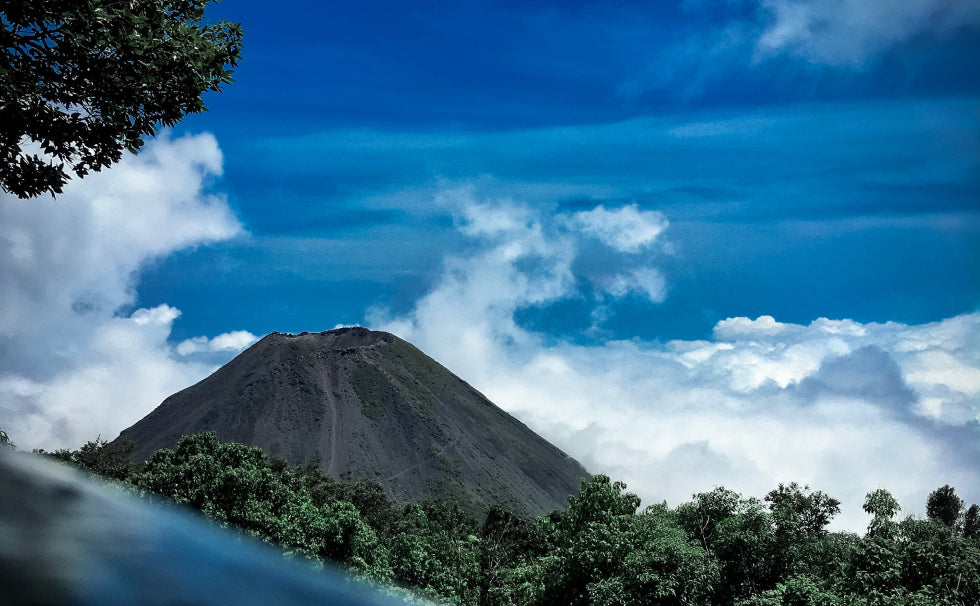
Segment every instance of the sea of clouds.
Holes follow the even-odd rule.
[[[654,342],[636,339],[585,346],[552,339],[521,326],[514,319],[518,310],[580,295],[581,282],[593,282],[598,310],[609,297],[643,296],[655,304],[665,296],[663,276],[633,253],[659,246],[669,224],[661,213],[628,206],[551,215],[509,200],[480,200],[464,187],[441,194],[457,212],[457,227],[477,245],[468,255],[447,257],[442,278],[407,314],[394,316],[379,308],[370,315],[370,325],[396,333],[420,347],[594,471],[622,479],[648,503],[666,500],[674,505],[719,484],[758,498],[781,482],[796,481],[827,492],[845,503],[837,527],[861,530],[867,521],[861,507],[865,493],[881,487],[891,490],[908,511],[922,513],[927,493],[948,482],[970,501],[980,500],[980,424],[980,312],[917,326],[819,318],[806,325],[783,323],[769,316],[728,318],[716,324],[711,340]],[[621,259],[608,263],[608,273],[578,274],[577,258],[597,242]]]
[[[574,343],[535,331],[515,320],[519,311],[589,294],[598,335],[612,302],[631,297],[655,305],[669,297],[670,285],[650,252],[669,253],[669,222],[662,213],[629,205],[554,212],[507,197],[480,197],[469,187],[447,187],[434,202],[453,213],[457,230],[470,241],[465,253],[446,254],[438,281],[404,314],[377,308],[366,312],[371,328],[390,330],[417,345],[591,469],[624,480],[648,503],[666,500],[674,505],[719,484],[759,498],[779,482],[798,481],[829,493],[844,503],[836,527],[861,530],[868,520],[860,508],[865,493],[882,486],[893,492],[908,512],[923,514],[925,497],[938,486],[951,483],[968,502],[980,502],[980,313],[967,313],[928,324],[860,323],[844,318],[815,318],[807,324],[786,323],[770,316],[729,318],[716,323],[711,339],[693,341],[601,340]],[[111,439],[173,393],[197,381],[257,338],[246,330],[174,341],[170,330],[180,311],[168,305],[136,310],[139,269],[176,251],[242,237],[243,227],[212,182],[222,172],[222,155],[214,138],[207,134],[173,139],[163,135],[114,168],[69,184],[60,198],[23,201],[0,194],[0,425],[23,448],[74,448],[98,435]],[[725,7],[749,7],[764,18],[732,23],[655,56],[655,69],[622,86],[626,98],[655,86],[693,87],[732,55],[761,63],[782,56],[818,65],[860,70],[883,50],[931,36],[949,36],[980,23],[980,9],[975,1],[729,0]],[[683,5],[691,14],[719,8],[716,3],[688,0]],[[708,123],[673,135],[702,136],[718,132]],[[598,250],[606,264],[582,262]],[[603,23],[586,22],[590,32]]]
[[[818,318],[806,325],[785,323],[768,316],[718,321],[711,339],[692,341],[596,340],[577,344],[536,332],[514,319],[520,310],[590,293],[598,335],[610,302],[629,297],[657,304],[669,295],[669,284],[656,265],[657,254],[670,254],[668,218],[630,204],[573,211],[548,210],[508,198],[481,198],[472,187],[446,187],[433,203],[452,212],[457,230],[470,242],[463,253],[447,254],[438,281],[406,314],[370,309],[368,326],[392,331],[417,345],[591,469],[624,480],[647,502],[681,503],[693,494],[721,484],[747,495],[761,496],[781,482],[798,481],[828,493],[845,503],[838,527],[861,529],[867,520],[860,508],[865,493],[881,486],[892,491],[908,511],[921,513],[927,492],[948,482],[970,502],[979,501],[980,313],[969,313],[923,326]],[[173,342],[170,327],[181,311],[167,305],[134,310],[140,267],[178,250],[240,237],[244,229],[210,181],[221,172],[221,153],[211,135],[150,142],[143,154],[69,186],[58,200],[0,198],[0,379],[0,424],[23,447],[76,447],[98,435],[109,439],[150,411],[168,395],[196,382],[257,338],[246,330]],[[598,255],[605,263],[581,263],[584,257]]]

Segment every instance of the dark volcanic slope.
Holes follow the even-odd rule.
[[[143,460],[159,448],[173,448],[180,436],[213,429],[220,439],[254,445],[298,465],[317,457],[324,472],[343,480],[370,479],[381,483],[396,501],[421,501],[434,498],[461,498],[483,507],[500,503],[519,513],[536,515],[565,506],[567,496],[578,491],[580,479],[588,475],[584,468],[415,347],[393,335],[360,328],[346,328],[315,334],[290,335],[274,333],[264,338],[208,378],[166,399],[158,408],[118,437],[138,443],[133,456]]]

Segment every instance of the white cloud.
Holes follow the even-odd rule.
[[[731,318],[717,322],[713,332],[716,339],[727,340],[733,340],[756,335],[767,337],[775,336],[787,329],[788,325],[777,321],[771,316],[761,316],[755,320],[742,317]]]
[[[179,355],[186,356],[196,353],[205,352],[239,352],[250,346],[258,340],[257,336],[247,331],[234,331],[219,335],[210,339],[202,336],[184,340],[176,347],[176,351]]]
[[[653,244],[661,233],[668,227],[668,221],[660,211],[640,211],[635,203],[612,210],[607,210],[602,204],[591,210],[574,213],[570,222],[584,233],[594,237],[606,245],[617,251],[627,253],[636,253]]]
[[[0,421],[22,447],[76,447],[99,434],[108,439],[147,413],[166,396],[205,376],[214,364],[180,359],[168,341],[172,324],[181,312],[167,305],[125,312],[135,301],[136,274],[143,263],[186,247],[221,241],[243,232],[223,196],[207,189],[208,180],[221,173],[222,155],[214,138],[207,134],[171,139],[166,134],[150,142],[139,156],[128,156],[112,168],[69,183],[57,199],[20,200],[8,195],[0,196],[0,280],[4,285],[0,314]],[[234,333],[201,342],[214,349],[230,350],[247,340],[243,334]]]
[[[574,239],[549,236],[547,219],[509,202],[494,209],[484,206],[479,216],[494,217],[492,225],[511,225],[491,240],[480,240],[471,255],[449,259],[442,280],[406,314],[395,318],[375,311],[371,325],[407,338],[593,470],[626,480],[648,503],[666,499],[675,504],[719,484],[759,498],[782,481],[803,481],[844,501],[837,526],[861,531],[868,521],[860,506],[867,491],[886,486],[900,499],[906,511],[921,513],[928,492],[949,482],[969,501],[980,501],[977,442],[980,405],[975,389],[980,360],[980,314],[974,313],[919,326],[818,319],[806,325],[779,322],[774,318],[731,318],[718,323],[711,341],[612,341],[590,347],[547,339],[514,323],[514,313],[530,304],[581,296],[570,274],[579,245]],[[541,264],[555,263],[552,272],[527,270],[528,251],[533,250]]]
[[[905,0],[898,2],[887,0],[760,0],[759,4],[770,17],[770,23],[758,40],[757,53],[762,57],[780,53],[790,53],[814,63],[845,66],[858,66],[877,53],[922,35],[945,35],[960,28],[980,25],[980,5],[974,0]]]
[[[632,293],[636,293],[655,303],[660,303],[664,301],[667,295],[666,282],[662,274],[657,269],[646,267],[639,267],[625,274],[618,274],[614,276],[604,285],[604,289],[610,294],[616,297],[623,297]]]

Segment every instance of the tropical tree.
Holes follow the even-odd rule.
[[[487,606],[529,603],[528,587],[524,584],[529,581],[534,586],[534,561],[544,553],[544,543],[540,538],[541,522],[523,518],[499,506],[492,506],[488,512],[480,531],[480,559],[481,576],[480,585],[480,605]]]
[[[540,560],[540,578],[543,590],[540,600],[540,604],[588,605],[596,591],[609,592],[599,585],[611,577],[630,549],[629,535],[640,500],[635,494],[624,492],[627,486],[621,482],[611,482],[609,476],[595,475],[589,480],[583,480],[578,494],[569,497],[567,509],[551,514],[552,527],[548,554]]]
[[[897,542],[901,553],[901,588],[907,595],[914,596],[922,603],[960,605],[980,603],[980,548],[972,542],[953,535],[947,525],[939,519],[924,519],[908,518],[901,523]]]
[[[951,529],[955,530],[960,513],[964,503],[955,493],[955,489],[948,485],[944,485],[931,493],[928,498],[926,507],[927,517],[941,522]]]
[[[480,572],[479,540],[475,523],[467,517],[456,504],[445,502],[422,504],[411,503],[406,505],[396,533],[389,543],[393,579],[430,597],[442,598],[449,603],[475,605],[479,600]]]
[[[980,538],[980,507],[976,504],[972,504],[969,509],[965,512],[963,528],[963,537],[969,539],[976,539]]]
[[[703,547],[687,540],[687,533],[677,522],[675,514],[661,504],[649,507],[636,516],[628,540],[631,548],[608,581],[603,581],[591,590],[598,603],[612,606],[616,604],[657,605],[708,604],[720,577],[719,564]],[[615,588],[622,587],[621,597],[616,596]]]
[[[678,524],[676,515],[664,505],[655,505],[637,514],[640,501],[636,495],[625,491],[627,486],[621,482],[611,482],[607,476],[597,475],[584,482],[578,494],[570,497],[568,507],[544,519],[546,549],[532,567],[524,566],[515,576],[524,598],[523,604],[614,606],[705,604],[718,577],[718,566],[701,546],[688,540],[688,533]]]
[[[60,193],[71,172],[80,177],[120,161],[124,149],[135,154],[143,144],[143,136],[154,136],[161,127],[172,126],[188,114],[206,111],[201,95],[206,91],[217,91],[232,81],[231,72],[240,59],[242,32],[240,25],[224,21],[205,23],[203,13],[212,0],[8,0],[0,4],[0,40],[4,49],[0,55],[0,188],[23,198]]]
[[[775,542],[773,516],[757,499],[750,498],[741,500],[735,515],[723,519],[717,524],[712,542],[712,552],[718,560],[720,571],[720,580],[715,590],[715,603],[732,604],[774,587],[775,582],[774,561]]]
[[[823,561],[823,541],[827,535],[826,527],[834,516],[841,510],[839,501],[819,491],[813,491],[807,486],[801,486],[794,482],[787,485],[779,484],[777,488],[766,495],[772,517],[775,543],[773,566],[774,580],[781,580],[789,575],[806,572]]]
[[[727,519],[738,514],[745,504],[740,495],[733,491],[725,489],[722,485],[709,492],[695,493],[691,502],[680,505],[676,510],[678,521],[682,527],[706,549],[710,551],[713,545],[718,524]]]
[[[901,508],[897,500],[886,489],[878,489],[867,494],[862,508],[873,517],[867,529],[867,536],[878,536],[891,537],[895,531],[896,525],[892,520]]]
[[[813,536],[823,533],[831,520],[840,510],[840,502],[819,491],[813,491],[807,486],[799,486],[795,481],[787,485],[779,484],[777,488],[767,494],[765,501],[769,503],[777,535]]]
[[[87,442],[79,450],[59,449],[50,453],[38,449],[37,454],[42,454],[73,465],[84,472],[108,479],[120,481],[128,479],[133,466],[129,459],[129,455],[135,446],[134,442],[130,441],[119,444],[109,443],[98,436],[96,440]]]

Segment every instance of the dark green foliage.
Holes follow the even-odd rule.
[[[908,519],[900,524],[902,567],[902,585],[906,591],[912,594],[929,598],[933,604],[980,604],[980,550],[976,544],[953,536],[944,521]]]
[[[695,494],[692,502],[683,504],[677,508],[677,518],[680,525],[707,550],[711,550],[716,534],[716,530],[719,523],[743,511],[747,504],[743,502],[739,494],[721,487],[717,487],[710,492]]]
[[[901,557],[900,548],[897,542],[878,536],[866,537],[855,546],[850,555],[841,584],[848,593],[862,597],[863,603],[870,604],[888,604],[900,598],[902,593]]]
[[[353,571],[365,573],[381,579],[388,577],[387,554],[373,529],[363,521],[357,508],[349,502],[330,498],[336,483],[332,480],[314,476],[311,469],[293,469],[269,460],[260,449],[233,443],[221,444],[212,431],[182,438],[174,450],[164,449],[157,451],[141,470],[131,476],[130,481],[136,487],[197,509],[222,524],[232,526],[261,539],[281,545],[287,552],[344,564]]]
[[[494,506],[489,511],[481,529],[480,536],[482,546],[481,561],[480,604],[491,605],[500,605],[514,603],[514,594],[520,590],[513,587],[513,580],[521,575],[519,571],[529,568],[534,560],[545,553],[544,544],[539,535],[540,526],[532,521],[516,515],[498,506]]]
[[[872,518],[865,536],[827,532],[826,527],[840,506],[834,498],[797,484],[780,485],[761,501],[719,487],[673,509],[662,503],[639,510],[640,499],[602,474],[584,482],[565,508],[537,518],[523,518],[495,506],[478,524],[458,502],[438,501],[396,507],[378,484],[365,481],[346,483],[324,476],[315,462],[297,469],[252,447],[218,441],[213,432],[183,437],[175,449],[158,450],[145,465],[129,465],[125,453],[98,439],[75,451],[59,451],[50,455],[87,470],[198,509],[216,521],[282,547],[285,554],[341,564],[357,576],[391,587],[402,586],[438,603],[474,606],[659,606],[663,605],[762,606],[972,606],[980,603],[980,542],[976,537],[978,506],[971,507],[962,518],[961,532],[954,532],[939,515],[924,519],[893,520],[901,506],[883,488],[869,493],[863,506]],[[954,502],[951,489],[940,491],[940,502]]]
[[[778,583],[775,588],[739,601],[737,606],[836,606],[843,603],[841,597],[836,593],[823,587],[811,577],[803,574],[790,577],[784,582]]]
[[[552,551],[543,560],[542,578],[544,594],[540,599],[541,604],[589,604],[590,594],[602,589],[596,583],[608,582],[629,551],[627,537],[634,517],[641,500],[633,493],[624,493],[626,486],[620,482],[611,482],[607,476],[597,475],[583,483],[579,494],[569,497],[569,505],[563,512],[553,515],[554,529],[551,539]]]
[[[963,537],[969,539],[980,539],[980,507],[976,504],[972,504],[964,515],[963,533]]]
[[[341,499],[353,504],[360,512],[362,517],[375,531],[380,537],[389,538],[396,530],[396,526],[400,517],[399,511],[384,491],[380,484],[367,480],[362,480],[351,483],[339,484]]]
[[[966,606],[980,603],[980,549],[975,542],[955,536],[945,522],[937,518],[917,519],[911,517],[899,523],[890,522],[877,528],[887,528],[887,532],[870,533],[857,542],[845,557],[847,564],[837,584],[848,598],[847,603],[861,605],[949,605]],[[866,507],[869,512],[881,518],[886,511]]]
[[[547,552],[522,569],[519,578],[522,603],[549,605],[584,605],[697,604],[705,601],[718,577],[717,565],[700,546],[689,542],[687,534],[676,522],[676,516],[664,506],[651,507],[638,515],[639,497],[625,491],[626,485],[598,474],[583,484],[580,494],[570,497],[567,510],[553,513],[546,525]]]
[[[892,536],[896,526],[892,519],[901,508],[898,502],[887,490],[879,489],[867,494],[863,509],[868,513],[872,515],[873,519],[869,525],[867,535],[872,536]]]
[[[801,487],[795,482],[786,485],[781,484],[767,495],[764,500],[769,503],[777,535],[787,535],[791,534],[813,536],[821,534],[830,521],[840,510],[839,501],[828,496],[819,491],[811,491],[808,486]]]
[[[231,72],[241,57],[242,27],[224,21],[214,24],[204,22],[204,12],[211,0],[8,0],[0,8],[0,36],[4,49],[0,57],[0,187],[22,198],[60,193],[71,172],[80,177],[120,161],[123,149],[135,153],[143,144],[142,137],[155,135],[162,126],[172,126],[185,115],[204,111],[203,92],[216,91],[232,81]],[[49,158],[21,150],[24,139],[33,140]]]
[[[773,523],[773,543],[771,555],[771,574],[770,583],[777,583],[793,575],[809,573],[813,567],[823,563],[824,541],[827,533],[825,529],[831,520],[840,511],[839,501],[818,491],[811,491],[809,487],[791,483],[787,485],[781,484],[764,498],[769,505]]]
[[[955,489],[947,485],[937,489],[928,496],[926,512],[928,518],[940,521],[951,529],[955,528],[964,503],[955,493]]]
[[[134,468],[128,457],[135,445],[131,442],[118,445],[108,443],[99,436],[93,441],[88,442],[76,451],[61,449],[51,453],[40,450],[35,452],[70,464],[86,472],[103,478],[115,480],[127,480]]]
[[[721,580],[716,589],[716,601],[723,604],[731,604],[742,598],[748,597],[773,587],[776,580],[773,560],[775,549],[775,539],[772,516],[757,499],[749,499],[741,502],[737,513],[719,522],[716,528],[716,536],[713,542],[713,552],[719,563]]]
[[[398,525],[398,529],[390,541],[391,566],[395,580],[416,589],[426,596],[439,597],[452,604],[476,604],[479,596],[480,556],[480,543],[476,524],[455,503],[436,502],[423,505],[407,504]]]

